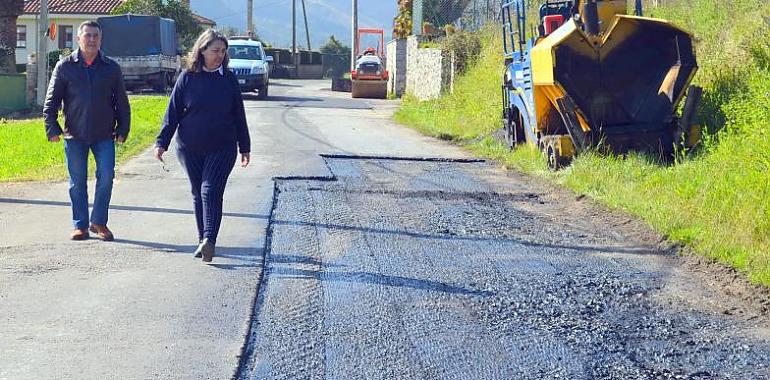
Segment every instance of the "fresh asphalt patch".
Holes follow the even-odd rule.
[[[329,109],[364,110],[373,110],[374,106],[365,100],[359,99],[338,98],[328,97],[298,96],[291,96],[285,95],[283,96],[269,96],[267,100],[253,103],[249,103],[244,107],[248,109],[269,108],[306,108]],[[246,100],[251,99],[247,95]]]
[[[237,379],[349,378],[384,379],[714,379],[770,379],[770,331],[765,317],[719,313],[721,303],[732,302],[729,296],[695,283],[676,256],[652,243],[655,237],[624,219],[574,200],[567,202],[538,185],[508,180],[505,173],[484,162],[431,159],[325,156],[331,177],[276,179],[274,201],[268,229],[263,276]]]

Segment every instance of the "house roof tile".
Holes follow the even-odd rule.
[[[49,0],[48,5],[49,13],[54,14],[109,14],[126,0]],[[34,0],[27,0],[24,4],[24,13],[29,14],[36,14],[40,12],[40,1]]]
[[[193,12],[192,16],[196,21],[199,24],[213,26],[217,25],[216,24],[216,22],[210,19],[204,17],[194,13]]]

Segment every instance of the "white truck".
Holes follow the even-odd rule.
[[[256,91],[260,100],[266,99],[269,91],[269,81],[270,63],[273,62],[273,57],[266,55],[261,42],[252,40],[248,37],[228,37],[228,43],[229,69],[237,76],[241,91]]]
[[[174,20],[153,16],[129,15],[100,17],[96,20],[101,25],[103,37],[102,49],[105,54],[120,65],[127,90],[135,90],[141,87],[150,87],[155,91],[162,92],[173,85],[181,68]]]

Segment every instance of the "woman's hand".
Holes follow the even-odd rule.
[[[155,158],[160,161],[163,162],[164,162],[163,157],[162,159],[163,154],[167,151],[164,148],[160,147],[156,147],[155,152]]]
[[[241,156],[241,166],[245,168],[246,167],[249,165],[250,161],[250,153],[242,153]]]

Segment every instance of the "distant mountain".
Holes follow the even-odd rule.
[[[347,45],[350,45],[351,35],[351,0],[305,0],[312,46],[316,50],[333,35]],[[291,26],[292,15],[291,8],[292,0],[254,0],[254,20],[257,34],[264,40],[278,47],[289,47],[292,41]],[[219,28],[231,26],[242,30],[246,30],[246,0],[191,0],[192,11],[202,16],[214,20]],[[390,38],[394,18],[397,12],[397,0],[358,0],[359,16],[359,27],[380,28],[385,29],[386,41]],[[297,44],[304,48],[307,44],[300,0],[296,0],[297,12]]]

